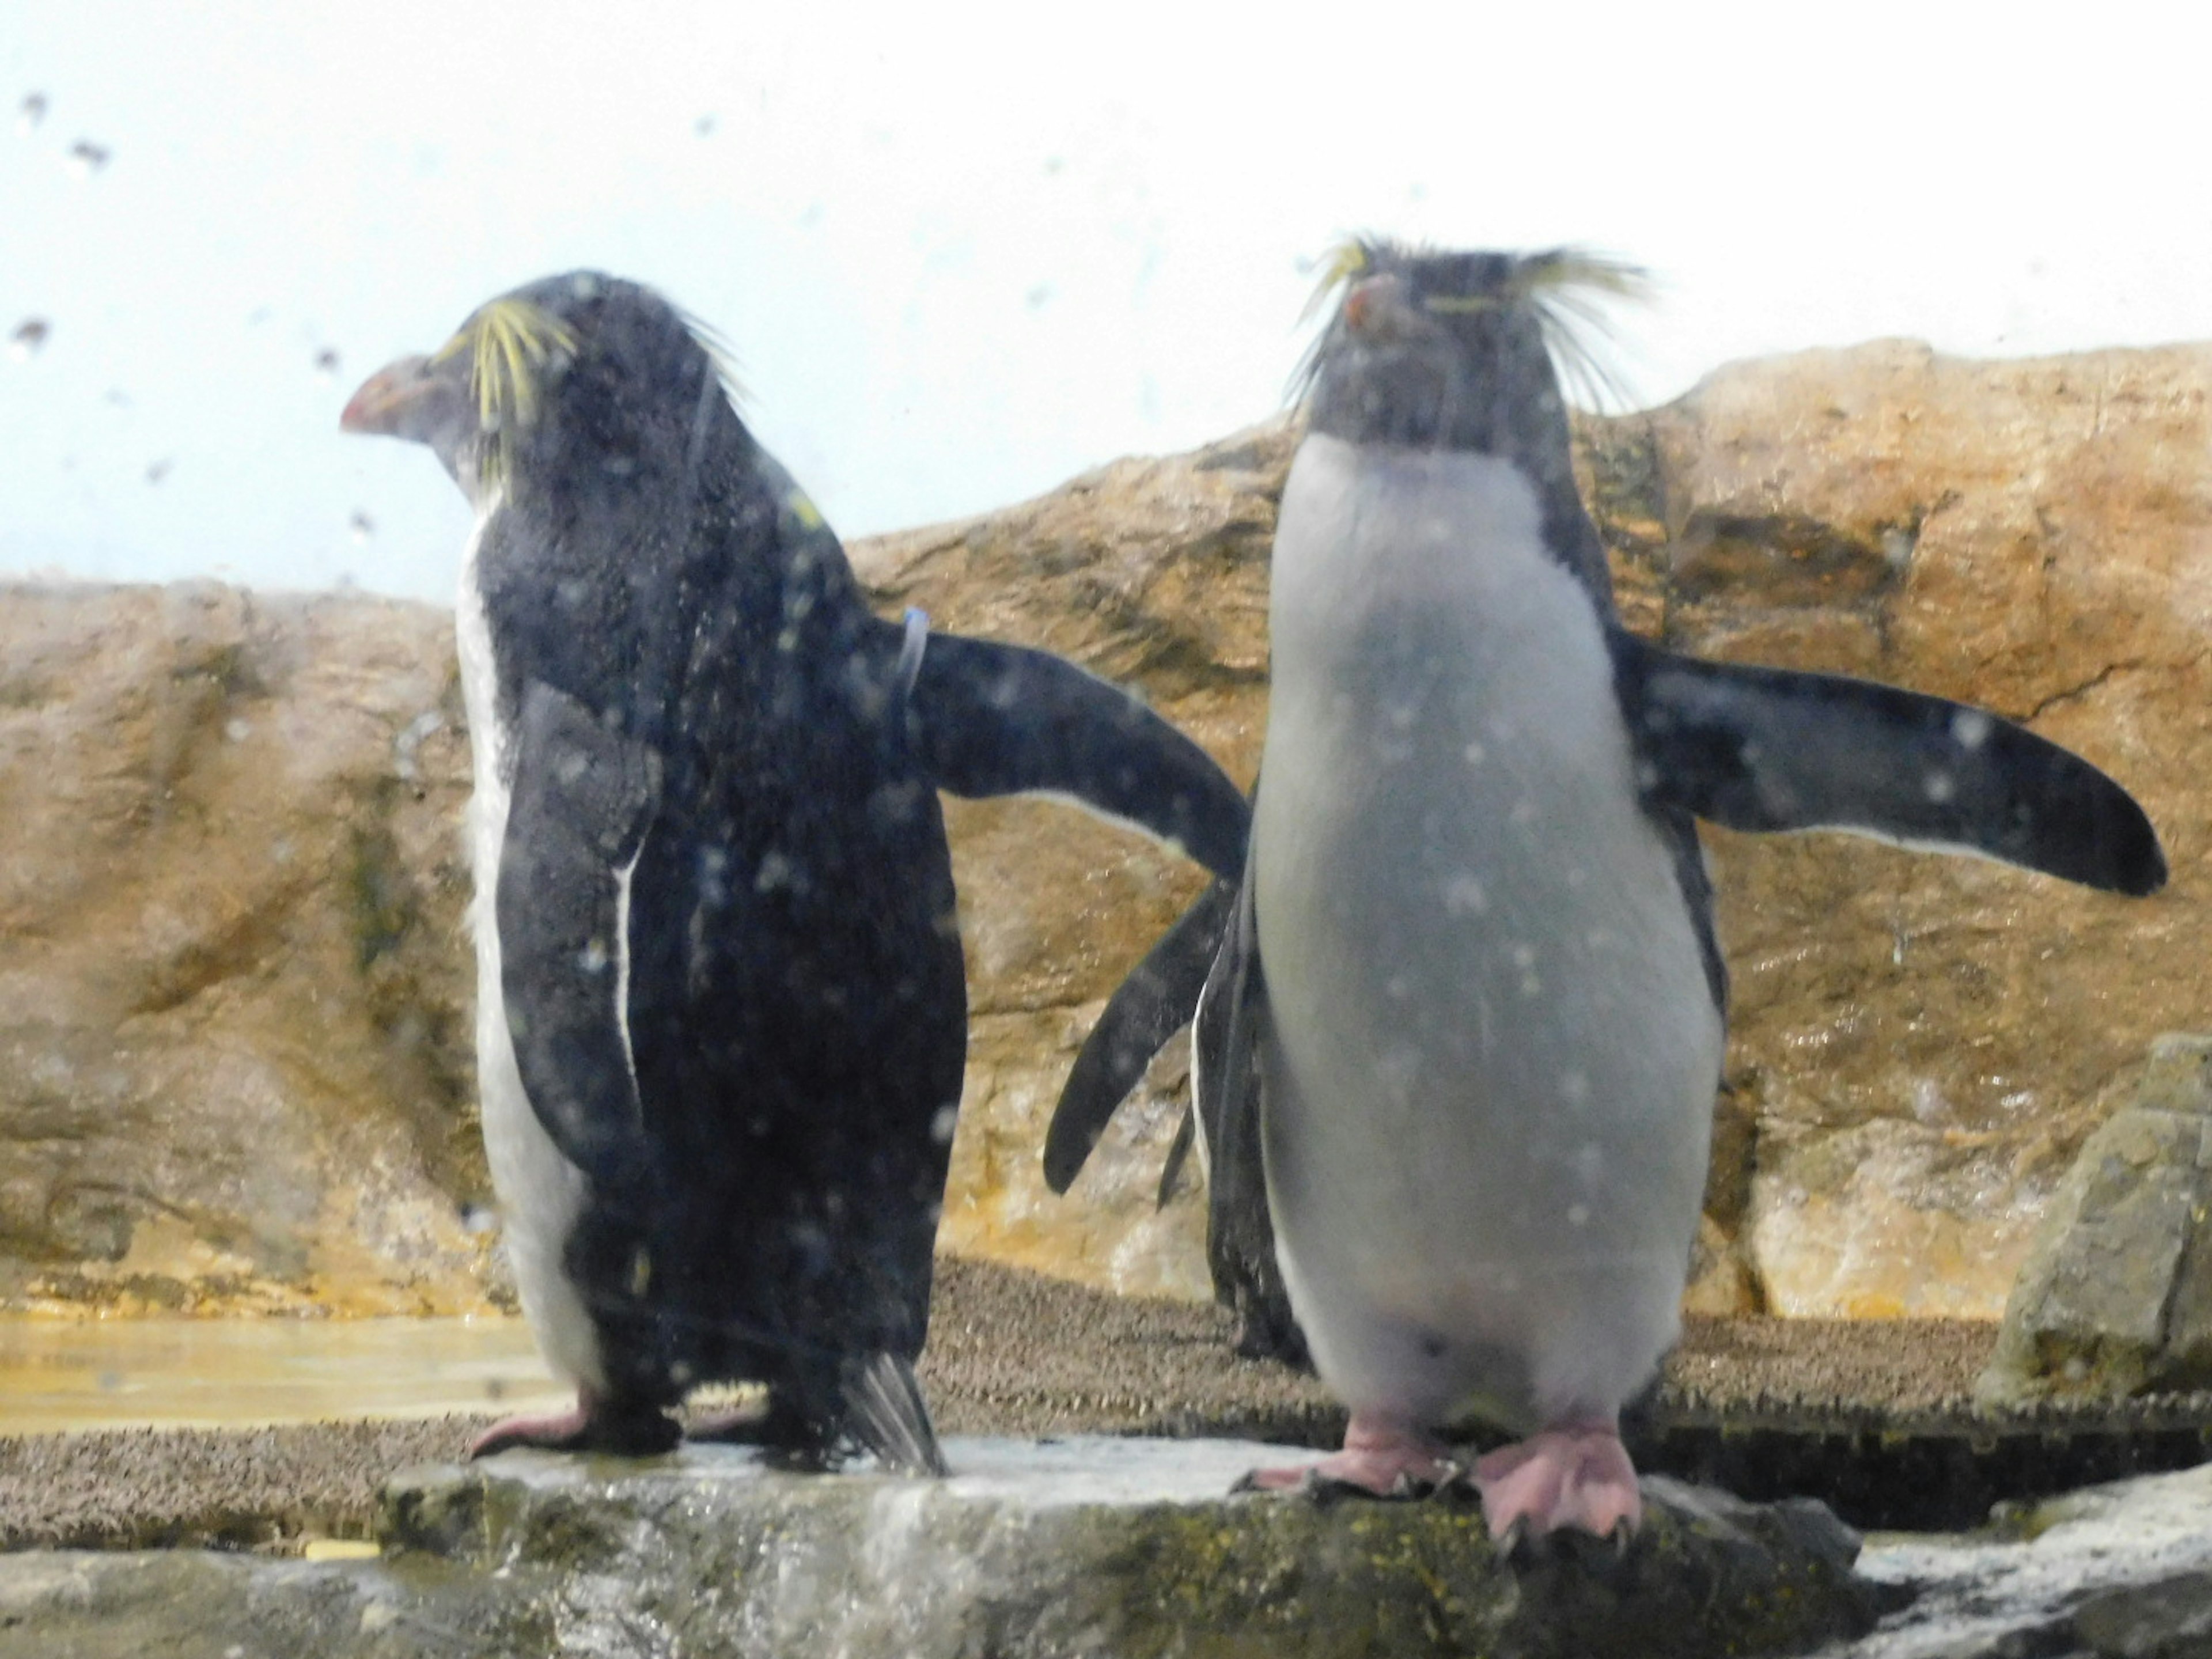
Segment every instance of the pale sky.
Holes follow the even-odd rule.
[[[0,570],[137,580],[210,574],[261,586],[358,586],[447,601],[467,524],[459,495],[424,450],[337,433],[347,392],[391,356],[434,347],[484,298],[549,272],[588,264],[656,284],[735,347],[752,423],[848,537],[994,508],[1123,454],[1187,449],[1273,413],[1297,358],[1312,260],[1354,230],[1476,247],[1583,243],[1645,263],[1662,281],[1657,302],[1621,316],[1620,371],[1638,402],[1665,401],[1729,358],[1904,334],[1964,355],[2017,355],[2212,337],[2212,165],[2200,53],[2162,9],[2070,9],[2063,31],[2031,26],[2032,8],[1367,5],[1338,9],[808,4],[762,21],[758,5],[52,3],[6,0],[0,56],[0,338],[46,331],[0,356]]]

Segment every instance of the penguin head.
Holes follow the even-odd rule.
[[[727,352],[700,325],[648,287],[594,272],[579,271],[543,279],[484,303],[434,353],[398,359],[356,392],[341,417],[342,430],[395,436],[427,445],[479,507],[494,493],[581,486],[618,490],[663,488],[684,465],[696,465],[709,425],[733,414]]]
[[[1302,375],[1312,429],[1352,442],[1474,452],[1511,459],[1540,477],[1564,471],[1567,453],[1567,422],[1555,361],[1573,372],[1595,373],[1580,332],[1596,321],[1594,302],[1607,297],[1632,297],[1641,289],[1642,272],[1599,256],[1565,249],[1528,254],[1414,249],[1377,240],[1344,244],[1327,266],[1317,302],[1337,295],[1334,313],[1306,362]]]

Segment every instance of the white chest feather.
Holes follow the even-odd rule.
[[[572,1382],[602,1389],[605,1382],[592,1321],[562,1267],[562,1249],[586,1197],[584,1176],[556,1148],[530,1106],[519,1070],[506,1009],[495,902],[511,795],[501,763],[509,737],[499,724],[494,649],[477,579],[477,558],[484,525],[500,507],[495,495],[488,504],[465,557],[456,605],[456,631],[463,690],[470,726],[474,787],[469,810],[469,836],[476,884],[471,915],[477,963],[477,1045],[481,1116],[489,1170],[502,1212],[502,1238],[526,1316],[547,1362],[557,1374]]]
[[[1273,687],[1255,843],[1259,934],[1276,1036],[1268,1064],[1267,1166],[1286,1278],[1324,1374],[1351,1401],[1436,1414],[1488,1392],[1517,1414],[1618,1406],[1668,1341],[1699,1204],[1722,1032],[1668,849],[1639,806],[1604,636],[1587,594],[1543,549],[1534,493],[1510,464],[1474,455],[1369,450],[1310,436],[1285,488],[1272,580]]]

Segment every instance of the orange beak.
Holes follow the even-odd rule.
[[[398,359],[369,378],[355,392],[341,414],[340,429],[349,433],[393,436],[416,442],[431,442],[438,436],[462,429],[467,422],[466,389],[452,373],[440,373],[426,357],[416,356]]]

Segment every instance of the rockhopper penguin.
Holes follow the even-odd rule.
[[[484,305],[434,355],[393,362],[354,395],[342,426],[428,444],[477,509],[459,592],[458,635],[473,748],[478,1068],[486,1146],[523,1305],[550,1364],[579,1389],[574,1413],[501,1424],[477,1444],[658,1450],[678,1437],[667,1409],[702,1382],[764,1382],[769,1407],[743,1434],[807,1463],[853,1440],[895,1468],[943,1471],[912,1365],[926,1335],[933,1237],[962,1081],[966,1033],[963,962],[938,787],[971,796],[1050,790],[1176,842],[1218,872],[1240,868],[1249,822],[1245,799],[1200,750],[1125,693],[1048,654],[887,623],[869,612],[836,537],[738,415],[720,351],[699,327],[647,288],[586,271],[544,280]]]
[[[1047,1140],[1048,1179],[1064,1189],[1146,1059],[1194,1007],[1194,1112],[1208,1170],[1216,1285],[1279,1352],[1301,1330],[1320,1374],[1352,1409],[1344,1449],[1314,1468],[1258,1471],[1262,1488],[1323,1480],[1377,1492],[1436,1488],[1465,1474],[1436,1431],[1472,1410],[1523,1437],[1472,1469],[1492,1534],[1633,1528],[1641,1504],[1616,1417],[1671,1345],[1700,1206],[1723,1047],[1726,985],[1692,816],[1747,831],[1829,828],[2000,859],[2123,894],[2154,891],[2166,869],[2153,827],[2128,793],[2083,760],[1987,712],[1850,678],[1698,662],[1644,644],[1619,626],[1601,542],[1577,495],[1553,354],[1573,350],[1566,324],[1636,274],[1587,255],[1430,252],[1363,242],[1339,263],[1341,298],[1309,365],[1309,429],[1287,476],[1273,551],[1270,708],[1246,878],[1212,889],[1116,995],[1079,1058]],[[1251,1257],[1271,1236],[1288,1307]]]

